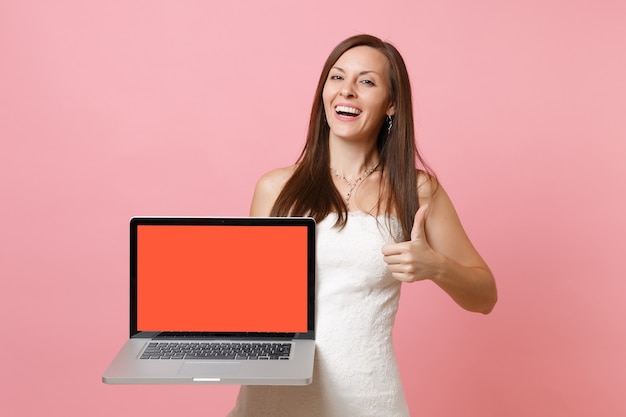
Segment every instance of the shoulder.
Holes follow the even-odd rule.
[[[431,229],[440,228],[449,230],[456,229],[462,232],[462,227],[457,213],[453,203],[442,185],[436,177],[424,171],[418,171],[417,180],[417,190],[419,206],[429,205],[427,216]]]
[[[293,174],[296,166],[292,166],[275,169],[264,174],[257,181],[251,206],[250,212],[251,216],[268,216],[278,196],[282,190],[285,184]]]
[[[438,181],[436,177],[422,170],[417,169],[417,193],[420,206],[428,203],[441,191],[441,186]]]
[[[417,179],[417,189],[418,201],[420,206],[429,205],[429,217],[445,219],[445,222],[457,223],[459,220],[454,206],[449,196],[443,186],[435,176],[423,171],[418,170]]]
[[[257,182],[256,186],[256,190],[260,192],[266,197],[275,194],[276,198],[293,173],[296,167],[297,166],[293,165],[288,167],[278,168],[268,172],[262,175]]]

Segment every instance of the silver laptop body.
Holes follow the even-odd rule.
[[[102,382],[112,384],[231,384],[254,385],[306,385],[312,381],[315,346],[314,336],[315,298],[315,224],[312,218],[190,217],[133,217],[130,221],[130,336],[103,375]]]

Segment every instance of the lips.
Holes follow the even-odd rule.
[[[339,116],[343,117],[354,118],[358,116],[363,112],[359,109],[354,107],[342,105],[339,105],[335,107],[335,111]]]

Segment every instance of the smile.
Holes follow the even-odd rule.
[[[352,107],[340,105],[335,107],[335,112],[339,115],[345,117],[355,117],[359,116],[362,112],[360,109]]]

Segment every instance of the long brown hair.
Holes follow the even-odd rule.
[[[366,46],[371,47],[383,53],[389,62],[389,79],[391,100],[395,103],[395,114],[393,118],[393,125],[389,134],[387,122],[382,124],[377,140],[377,148],[380,156],[381,180],[381,195],[386,197],[386,210],[388,217],[394,210],[401,224],[404,238],[409,238],[414,216],[418,208],[416,160],[420,162],[422,168],[428,170],[415,145],[415,139],[411,89],[408,74],[403,58],[394,46],[373,36],[364,34],[350,37],[336,46],[327,59],[319,79],[313,103],[306,142],[293,174],[283,187],[271,211],[271,216],[310,216],[319,222],[332,212],[338,213],[337,227],[342,227],[346,225],[348,208],[334,185],[330,171],[329,134],[330,130],[325,118],[322,92],[330,70],[339,58],[348,50],[358,46]]]

